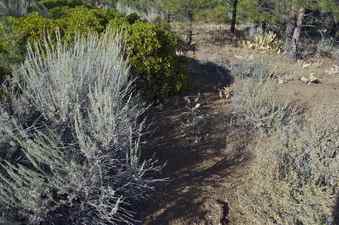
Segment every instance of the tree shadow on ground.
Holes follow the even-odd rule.
[[[210,209],[204,210],[203,206],[208,200],[211,191],[229,177],[235,175],[234,171],[245,164],[252,157],[245,151],[247,143],[250,141],[249,128],[234,123],[235,117],[231,112],[230,107],[225,104],[222,110],[216,108],[216,104],[219,100],[217,93],[218,88],[230,85],[233,81],[228,70],[223,66],[207,62],[193,61],[190,67],[190,78],[192,82],[192,91],[170,99],[162,109],[153,109],[151,116],[156,126],[156,132],[152,140],[147,144],[145,149],[146,155],[155,155],[159,162],[166,164],[162,175],[169,178],[169,182],[159,187],[152,199],[142,208],[146,208],[143,217],[147,218],[145,224],[153,225],[168,224],[174,220],[183,221],[188,218],[195,218],[199,221],[207,217]],[[195,138],[197,134],[191,133],[191,126],[185,126],[191,115],[187,110],[184,98],[188,96],[196,96],[200,94],[199,102],[201,106],[198,116],[202,117],[202,123],[198,125],[200,130],[198,142]]]
[[[214,101],[219,88],[225,87],[233,83],[233,78],[225,66],[216,64],[209,62],[202,62],[194,59],[190,59],[191,62],[188,67],[189,73],[189,78],[191,86],[190,90],[179,96],[175,96],[167,100],[161,109],[154,107],[151,111],[149,116],[154,124],[152,134],[145,139],[152,140],[146,145],[145,154],[146,158],[154,155],[154,152],[158,159],[163,162],[167,162],[166,171],[170,171],[171,175],[175,171],[193,163],[203,160],[205,156],[194,144],[187,142],[192,134],[184,127],[190,114],[184,97],[200,97],[199,103],[203,103],[200,109],[200,115],[204,116],[205,127],[200,129],[205,133],[200,135],[206,137],[211,132],[207,129],[203,130],[209,125],[213,127],[215,122],[212,117],[208,115],[211,110],[209,106],[210,101]],[[206,145],[214,146],[215,149],[221,149],[225,147],[225,142],[217,139],[209,139]],[[228,111],[228,113],[216,115],[223,118],[216,118],[224,123],[231,119]],[[214,133],[218,131],[224,139],[223,131],[224,127],[220,127],[214,131]],[[201,149],[204,145],[200,143],[199,146]],[[170,160],[175,159],[173,163]],[[214,120],[216,119],[214,114]],[[219,123],[217,125],[223,125]]]
[[[189,76],[190,82],[192,86],[190,92],[184,94],[210,93],[214,91],[225,86],[232,84],[234,80],[226,66],[222,64],[216,64],[211,62],[207,62],[195,60],[191,60],[191,62],[188,67],[189,72]]]
[[[177,219],[183,221],[187,218],[196,218],[200,220],[206,219],[208,212],[201,207],[210,195],[209,191],[213,191],[213,189],[222,183],[230,176],[236,176],[235,170],[245,165],[251,157],[245,150],[246,146],[245,142],[250,140],[241,139],[243,143],[238,143],[232,142],[232,146],[227,144],[226,135],[232,136],[233,139],[238,139],[227,128],[221,129],[221,126],[214,125],[221,120],[214,118],[210,118],[210,124],[204,127],[205,131],[204,135],[210,134],[198,143],[193,144],[188,141],[182,140],[183,136],[173,137],[169,137],[168,140],[157,146],[152,150],[156,152],[156,157],[162,162],[168,163],[164,170],[164,176],[170,179],[168,183],[158,189],[156,194],[148,204],[150,212],[153,216],[149,224],[155,225],[162,224],[169,224],[169,222]],[[245,138],[247,135],[245,129],[241,132]],[[175,134],[176,132],[172,130],[166,130],[170,134]]]

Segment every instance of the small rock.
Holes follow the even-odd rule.
[[[224,87],[224,88],[219,89],[219,96],[220,98],[231,99],[232,95],[233,97],[233,92],[232,88],[228,87]]]
[[[245,58],[244,57],[239,55],[235,55],[234,57],[241,60]]]
[[[309,79],[303,76],[303,77],[300,78],[301,81],[307,84],[309,83]]]
[[[159,110],[163,110],[164,109],[164,105],[161,103],[159,104],[155,107]]]
[[[304,66],[301,67],[306,68],[312,65],[310,63],[306,64],[308,63],[302,65]]]
[[[300,78],[301,81],[307,84],[315,83],[314,84],[320,83],[320,82],[319,78],[315,77],[314,74],[310,74],[309,78],[304,77],[304,76]]]
[[[285,82],[286,81],[280,78],[278,80],[278,84],[284,84]]]
[[[313,75],[315,74],[310,74],[309,81],[311,83],[318,83],[321,81],[316,77]]]
[[[339,66],[335,65],[330,69],[326,71],[326,72],[331,75],[339,74]]]

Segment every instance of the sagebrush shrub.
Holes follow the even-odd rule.
[[[317,44],[317,52],[318,56],[332,56],[334,52],[335,48],[335,42],[334,38],[328,37],[329,38],[324,37],[323,36]]]
[[[291,122],[291,120],[295,119],[300,112],[301,108],[297,107],[293,102],[288,100],[286,101],[280,99],[276,92],[278,88],[278,86],[274,80],[270,78],[271,75],[264,65],[258,64],[254,64],[249,66],[244,66],[240,65],[233,70],[235,74],[240,80],[235,87],[233,99],[232,103],[235,111],[238,115],[243,117],[256,128],[266,134],[271,133],[283,126]]]
[[[27,56],[20,68],[14,72],[11,87],[8,91],[12,93],[11,105],[1,105],[0,124],[0,212],[7,212],[6,216],[24,219],[26,224],[39,225],[59,224],[57,225],[135,224],[135,204],[146,198],[158,180],[151,177],[161,169],[152,160],[142,161],[140,157],[140,142],[143,132],[145,107],[133,89],[133,85],[129,80],[129,66],[123,58],[120,38],[109,33],[105,33],[101,36],[90,34],[85,37],[76,37],[71,45],[61,41],[59,34],[56,43],[47,40],[29,45]]]
[[[259,81],[259,80],[263,81],[269,79],[270,77],[271,79],[273,74],[269,71],[268,67],[269,66],[262,62],[257,62],[256,58],[255,60],[246,60],[245,61],[238,64],[235,64],[231,66],[232,75],[241,80],[249,78],[252,79]]]
[[[245,188],[239,189],[239,204],[241,211],[237,219],[243,224],[264,225],[282,224],[287,225],[328,224],[332,225],[333,217],[332,213],[339,184],[339,162],[338,158],[339,128],[339,109],[336,103],[326,107],[322,105],[310,115],[307,121],[302,114],[303,108],[290,101],[283,101],[277,92],[278,87],[275,81],[266,76],[251,74],[251,71],[257,71],[249,69],[242,73],[241,78],[234,91],[233,104],[235,111],[253,126],[266,134],[259,139],[253,152],[255,157],[251,163],[249,175]]]
[[[239,193],[240,204],[243,209],[244,223],[249,224],[285,224],[290,225],[299,224],[303,225],[312,224],[333,224],[335,201],[339,185],[338,128],[339,130],[338,109],[332,107],[325,107],[317,112],[315,112],[310,120],[306,121],[304,126],[299,126],[295,124],[290,124],[290,126],[277,132],[268,141],[259,143],[256,147],[255,152],[256,158],[252,165],[250,177],[247,188]]]

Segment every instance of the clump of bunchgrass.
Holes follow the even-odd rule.
[[[318,43],[317,44],[317,55],[319,56],[323,56],[332,57],[335,53],[335,41],[334,39],[330,37],[326,37],[322,36],[322,37]]]
[[[253,40],[244,41],[242,44],[243,46],[247,48],[256,50],[261,51],[269,51],[273,52],[280,53],[282,49],[282,44],[280,39],[279,41],[278,35],[275,33],[271,31],[267,32],[264,32],[256,34]]]
[[[241,65],[238,66],[232,71],[239,80],[235,86],[232,103],[234,108],[235,113],[242,117],[256,128],[267,134],[291,122],[293,115],[299,114],[300,110],[291,100],[282,100],[276,93],[278,87],[276,83],[272,78],[272,75],[264,64],[258,64],[254,63],[247,66]]]
[[[249,78],[256,80],[266,80],[272,77],[273,75],[269,70],[269,66],[262,62],[258,62],[256,58],[251,60],[246,60],[243,62],[231,66],[231,71],[233,76],[241,80]]]

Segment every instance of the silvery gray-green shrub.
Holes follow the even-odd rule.
[[[30,10],[34,9],[44,15],[47,15],[48,13],[47,9],[39,1],[33,0],[0,0],[0,16],[23,16],[28,14]]]
[[[0,105],[0,210],[8,218],[13,217],[23,219],[25,224],[58,225],[80,225],[135,224],[135,204],[145,199],[158,180],[151,177],[161,169],[153,160],[142,161],[140,157],[140,145],[145,125],[144,117],[145,107],[133,89],[133,82],[129,81],[129,65],[123,58],[120,37],[107,32],[99,36],[95,34],[75,38],[73,44],[65,44],[58,38],[29,45],[27,57],[22,65],[14,72],[11,88],[7,91],[12,92],[10,103]]]

